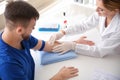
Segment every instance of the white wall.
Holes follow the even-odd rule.
[[[34,7],[40,11],[41,10],[44,8],[45,8],[54,2],[58,0],[28,0],[28,3],[32,4]]]
[[[2,28],[3,29],[5,21],[4,20],[4,15],[2,13],[0,16],[0,32]]]
[[[54,2],[58,0],[28,0],[28,4],[29,3],[32,5],[39,11],[45,8]],[[3,29],[4,25],[4,18],[3,14],[0,14],[0,30]]]

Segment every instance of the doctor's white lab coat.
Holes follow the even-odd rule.
[[[106,17],[102,17],[100,16],[96,13],[94,14],[87,19],[87,20],[80,23],[81,24],[76,25],[73,27],[66,29],[65,30],[66,34],[74,34],[78,33],[80,34],[95,27],[99,25],[101,38],[102,39],[101,43],[98,44],[100,45],[90,46],[82,44],[77,44],[75,48],[75,52],[80,54],[89,56],[98,57],[104,57],[105,55],[114,54],[119,54],[120,52],[120,14],[118,13],[114,16],[110,24],[106,27],[105,26],[105,21]]]

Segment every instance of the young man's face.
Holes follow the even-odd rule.
[[[102,0],[96,0],[96,7],[97,5],[96,11],[98,12],[99,16],[106,16],[104,17],[110,16],[116,13],[113,11],[111,11],[104,7]]]
[[[24,33],[21,35],[24,40],[25,40],[29,39],[31,32],[32,34],[32,30],[33,30],[36,23],[36,20],[35,19],[31,19],[27,27],[28,28],[24,28]]]

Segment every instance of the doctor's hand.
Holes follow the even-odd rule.
[[[58,40],[64,36],[64,32],[63,31],[59,31],[61,32],[58,32],[52,35],[49,40],[49,42],[48,40],[49,44],[54,45],[54,43],[57,39]]]
[[[78,40],[73,41],[79,44],[83,44],[87,45],[92,46],[95,44],[94,42],[89,40],[84,40],[88,37],[85,36],[80,37]]]
[[[75,50],[76,43],[72,41],[63,41],[65,42],[60,42],[60,44],[58,45],[53,47],[52,52],[60,52],[58,53],[63,54],[71,50]]]

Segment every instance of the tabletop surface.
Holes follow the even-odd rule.
[[[93,74],[96,74],[96,71],[101,71],[102,73],[106,73],[110,74],[114,76],[120,76],[120,59],[120,55],[110,55],[103,58],[96,58],[82,55],[78,55],[78,57],[77,58],[64,61],[51,64],[47,65],[40,65],[40,52],[31,50],[31,53],[34,59],[35,63],[35,80],[48,80],[54,75],[64,66],[73,66],[79,69],[79,76],[76,77],[69,80],[120,80],[120,79],[104,78],[102,77],[98,79],[96,79],[94,78],[96,77],[98,78],[98,76]],[[39,39],[45,40],[49,40],[50,36],[51,35],[56,32],[41,32],[38,30],[40,26],[41,22],[42,24],[46,24],[47,22],[52,23],[56,23],[60,21],[62,17],[58,14],[55,13],[56,11],[53,10],[52,12],[54,12],[56,15],[49,16],[48,13],[43,18],[41,14],[40,20],[37,23],[35,27],[35,30],[33,30],[32,35]],[[98,28],[95,28],[83,34],[74,35],[70,36],[66,36],[61,39],[64,40],[75,40],[79,38],[79,37],[83,35],[87,36],[87,39],[95,42],[95,44],[98,44],[101,38],[99,33]],[[83,16],[76,15],[77,12],[74,12],[74,16],[75,14],[73,21],[71,21],[72,24],[74,20],[75,21],[80,21],[76,19],[81,19],[85,17]],[[73,8],[75,8],[75,11],[81,11],[76,9],[79,9],[80,6],[76,7],[73,6]],[[57,10],[58,12],[60,11],[58,10]],[[70,12],[72,11],[67,11]],[[69,19],[71,19],[70,17]]]
[[[105,72],[111,74],[115,76],[120,76],[120,68],[119,70],[120,65],[119,60],[120,62],[120,55],[110,55],[103,58],[96,58],[82,55],[78,55],[78,57],[77,58],[64,61],[60,62],[47,65],[40,65],[40,53],[37,51],[33,51],[31,50],[33,58],[34,58],[35,64],[36,65],[35,68],[35,80],[48,80],[54,75],[64,66],[73,66],[79,69],[79,76],[76,77],[69,80],[93,80],[94,77],[97,77],[95,76],[94,75],[97,70],[100,71]],[[96,44],[98,43],[100,38],[99,35],[98,30],[96,29],[92,29],[94,30],[91,30],[82,35],[86,35],[87,36],[89,40],[93,40]],[[36,30],[34,30],[32,34],[33,35],[39,39],[48,40],[51,34],[55,33],[53,32],[54,33],[48,32],[40,32]],[[63,40],[71,40],[76,39],[80,36],[81,36],[81,35],[77,35],[75,36],[65,36]],[[100,79],[100,80],[104,80],[103,79]],[[106,80],[108,79],[104,79],[105,80]],[[109,80],[111,80],[110,78]]]

